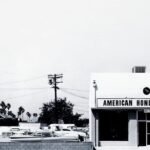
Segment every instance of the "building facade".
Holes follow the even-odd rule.
[[[134,147],[142,146],[146,146],[150,145],[150,73],[130,73],[126,74],[122,73],[123,74],[117,73],[102,73],[100,74],[92,74],[90,86],[90,139],[96,147],[111,146],[136,146]]]

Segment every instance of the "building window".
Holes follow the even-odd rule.
[[[147,111],[143,110],[139,110],[138,113],[138,144],[139,146],[143,146],[150,145],[150,115],[149,111],[145,110]]]
[[[99,133],[99,137],[100,141],[128,141],[128,112],[124,111],[101,111],[100,114],[99,130],[100,128]]]
[[[142,111],[138,111],[138,120],[142,120],[140,121],[145,120],[146,120],[146,113],[145,113]]]

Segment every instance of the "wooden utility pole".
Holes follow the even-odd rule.
[[[54,88],[54,95],[55,99],[54,97],[55,101],[55,120],[56,118],[55,122],[58,123],[58,114],[57,99],[57,90],[60,88],[56,85],[63,82],[62,81],[63,74],[56,74],[52,75],[48,75],[49,85],[53,86],[50,88]]]

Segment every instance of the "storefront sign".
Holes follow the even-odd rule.
[[[149,107],[150,109],[150,98],[99,98],[97,99],[98,105],[98,107],[138,107],[136,108],[143,107]]]

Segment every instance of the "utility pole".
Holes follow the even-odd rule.
[[[57,90],[60,88],[56,85],[63,82],[62,81],[63,74],[56,74],[52,75],[53,74],[49,75],[48,74],[49,85],[53,86],[50,88],[54,88],[54,95],[55,99],[54,97],[55,101],[55,120],[56,118],[55,122],[58,123],[58,115],[57,100]]]

